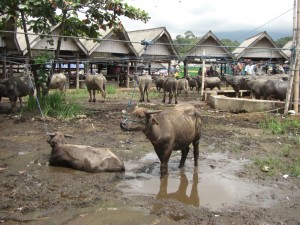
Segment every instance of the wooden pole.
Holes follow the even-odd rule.
[[[77,52],[76,65],[76,89],[79,89],[79,55]]]
[[[298,11],[299,6],[299,2],[300,0],[294,0],[294,5],[293,24],[293,31],[292,50],[290,60],[289,83],[288,90],[287,90],[285,106],[284,111],[284,115],[287,115],[289,109],[291,97],[292,90],[294,81],[294,76],[296,71],[297,63],[299,68],[298,52],[299,32],[299,28],[298,30],[299,23],[297,23],[299,18],[295,18],[298,16],[299,9]],[[298,1],[298,4],[296,4],[296,1]],[[299,69],[297,69],[298,73],[299,71]]]
[[[126,63],[127,67],[126,81],[126,87],[129,88],[130,78],[129,79],[129,74],[130,70],[129,72],[130,68],[130,64],[129,66],[130,62],[129,61]]]
[[[205,74],[205,49],[203,49],[203,53],[202,64],[202,77],[201,92],[201,100],[204,100],[204,90]]]
[[[297,53],[295,73],[294,84],[294,109],[295,113],[298,113],[299,111],[298,106],[299,108],[299,65],[300,67],[299,58],[299,42],[300,36],[299,38],[300,26],[300,0],[298,0],[297,3],[297,33],[296,50]]]

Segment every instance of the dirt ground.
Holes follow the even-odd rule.
[[[43,119],[39,114],[17,113],[11,114],[4,110],[8,102],[1,102],[0,127],[0,193],[1,197],[0,208],[0,224],[42,224],[46,225],[59,224],[110,224],[114,225],[145,224],[266,224],[300,224],[300,177],[286,176],[285,172],[270,168],[270,172],[264,172],[260,166],[254,164],[255,160],[279,154],[283,146],[289,146],[289,157],[285,157],[286,162],[300,156],[299,146],[292,134],[274,135],[260,128],[260,122],[271,114],[257,113],[234,114],[216,111],[208,106],[205,102],[199,101],[197,94],[191,94],[186,101],[180,97],[178,102],[187,101],[194,105],[202,112],[203,127],[200,150],[199,168],[195,169],[193,165],[192,150],[189,155],[184,169],[178,169],[180,153],[174,152],[169,163],[169,176],[160,177],[158,160],[151,144],[141,132],[136,133],[122,132],[119,125],[123,118],[121,111],[129,107],[132,92],[122,92],[122,94],[109,95],[104,104],[99,93],[97,103],[87,103],[88,97],[80,102],[86,109],[87,118],[75,118],[65,121],[49,118]],[[126,171],[122,173],[106,173],[92,174],[67,168],[53,167],[47,165],[51,149],[48,143],[46,132],[60,131],[73,136],[68,143],[90,145],[96,147],[109,147],[125,164]],[[162,97],[160,94],[157,98],[152,98],[150,103],[141,105],[152,108],[171,107],[161,103]],[[136,98],[132,102],[133,108],[137,103]],[[275,171],[271,177],[271,170]]]

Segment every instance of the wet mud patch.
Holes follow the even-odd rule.
[[[5,224],[35,224],[39,225],[66,224],[87,224],[91,225],[106,224],[118,225],[141,224],[217,224],[227,225],[238,224],[299,224],[300,196],[300,183],[298,177],[283,178],[281,174],[270,176],[252,163],[255,158],[259,159],[274,154],[278,147],[289,144],[293,158],[299,157],[299,151],[294,151],[296,144],[285,135],[274,136],[266,133],[259,128],[259,122],[264,118],[262,114],[232,114],[213,110],[198,98],[197,93],[187,99],[203,113],[203,126],[200,150],[199,169],[194,171],[192,152],[190,152],[184,170],[179,170],[180,153],[174,152],[170,160],[167,179],[161,178],[159,171],[160,164],[151,144],[142,133],[121,132],[119,124],[123,119],[122,110],[127,109],[131,93],[124,98],[118,97],[109,99],[105,102],[88,103],[87,99],[79,102],[87,110],[86,119],[73,119],[65,121],[47,118],[46,127],[41,119],[40,115],[29,115],[18,113],[13,115],[0,112],[0,223]],[[50,167],[48,163],[51,149],[46,141],[45,128],[51,132],[61,131],[73,136],[68,143],[89,145],[97,147],[108,147],[125,162],[126,173],[109,173],[91,174],[66,168]],[[172,107],[161,103],[162,95],[148,104],[139,104],[152,108]],[[137,104],[135,100],[133,107]]]
[[[169,200],[177,202],[180,204],[186,204],[207,209],[211,211],[221,211],[225,208],[229,208],[254,205],[258,204],[262,207],[269,207],[279,202],[271,197],[274,190],[270,187],[264,186],[246,179],[241,179],[237,175],[249,161],[245,159],[230,159],[227,154],[215,153],[207,154],[201,157],[199,168],[193,168],[192,162],[188,162],[184,169],[177,169],[180,156],[174,156],[169,164],[169,175],[159,176],[159,168],[160,164],[157,161],[155,153],[151,153],[140,159],[138,165],[131,162],[127,162],[127,170],[125,174],[125,180],[118,185],[118,189],[123,192],[125,197],[135,196],[139,195],[142,196],[147,195],[159,200]]]

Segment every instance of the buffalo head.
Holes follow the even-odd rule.
[[[150,122],[155,122],[155,118],[152,117],[152,114],[155,114],[162,111],[160,110],[151,110],[144,108],[140,107],[142,108],[136,108],[131,114],[127,114],[127,112],[123,111],[123,113],[126,113],[126,117],[124,121],[120,123],[120,128],[121,126],[122,131],[145,131],[149,125]]]

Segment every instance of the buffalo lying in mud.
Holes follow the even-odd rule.
[[[89,146],[68,144],[67,143],[65,136],[62,132],[57,132],[53,133],[48,134],[49,137],[47,141],[52,148],[51,155],[48,163],[52,166],[70,167],[71,168],[88,172],[117,172],[124,171],[125,169],[123,162],[113,153],[107,148],[97,148]]]

